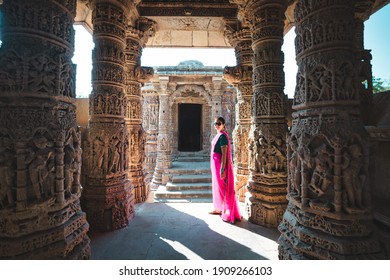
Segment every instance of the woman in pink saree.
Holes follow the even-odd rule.
[[[228,222],[233,223],[237,220],[241,220],[242,219],[236,198],[234,187],[234,177],[230,143],[228,135],[225,130],[225,121],[222,117],[218,117],[214,123],[217,132],[216,136],[212,139],[210,162],[212,178],[212,187],[214,210],[208,213],[213,214],[217,214],[221,215],[222,220]]]

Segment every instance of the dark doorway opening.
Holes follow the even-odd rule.
[[[184,104],[179,104],[178,111],[179,117],[178,115],[179,132],[178,151],[200,151],[202,148],[201,134],[202,104]]]

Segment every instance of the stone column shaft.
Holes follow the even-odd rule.
[[[374,125],[373,111],[373,96],[372,73],[372,67],[371,62],[372,58],[371,51],[364,48],[364,21],[368,20],[369,15],[371,14],[371,10],[376,0],[357,0],[355,3],[355,39],[357,56],[358,64],[357,62],[358,71],[360,103],[361,115],[364,125]]]
[[[76,121],[75,92],[75,80],[76,68],[71,60],[74,50],[74,32],[73,25],[76,12],[76,0],[47,0],[43,6],[41,1],[14,0],[2,2],[0,6],[2,18],[0,29],[2,44],[0,51],[0,219],[0,259],[88,259],[90,255],[89,239],[87,235],[89,227],[86,217],[80,206],[81,187],[79,178],[81,167],[81,140]]]
[[[84,168],[86,176],[86,185],[84,189],[83,201],[91,227],[95,230],[113,230],[127,226],[134,213],[134,196],[132,192],[132,187],[128,178],[128,167],[127,158],[129,147],[130,138],[125,121],[126,99],[124,86],[125,82],[125,56],[127,17],[127,11],[132,9],[119,0],[108,1],[96,0],[92,3],[92,19],[94,27],[93,35],[95,44],[93,52],[93,65],[92,80],[93,92],[90,98],[90,119],[85,146],[87,153]]]
[[[172,166],[171,147],[172,140],[170,114],[171,116],[170,100],[170,96],[171,90],[169,87],[169,77],[160,77],[159,90],[158,94],[159,96],[159,120],[158,118],[159,128],[157,140],[157,151],[156,166],[152,181],[153,188],[156,188],[160,185],[166,183],[163,174],[164,170],[169,168]]]
[[[253,55],[251,33],[248,28],[243,28],[236,31],[235,30],[227,31],[226,34],[231,44],[235,49],[237,64],[235,67],[225,67],[224,72],[224,78],[237,89],[237,101],[235,110],[236,114],[235,119],[236,121],[233,133],[234,157],[235,169],[235,176],[236,180],[235,185],[235,189],[241,202],[245,202],[245,195],[247,191],[247,185],[249,178],[249,167],[250,159],[248,155],[250,154],[248,142],[249,133],[251,125],[251,102],[253,94],[252,93],[252,61]]]
[[[143,127],[145,131],[145,159],[143,167],[144,171],[145,179],[145,183],[148,187],[151,183],[156,165],[157,151],[158,124],[159,106],[159,101],[157,92],[153,89],[149,90],[142,90],[143,100]]]
[[[281,235],[279,239],[279,259],[362,259],[383,258],[382,252],[373,230],[370,197],[370,181],[368,176],[369,138],[360,117],[359,100],[359,87],[357,50],[355,38],[356,32],[354,9],[355,0],[327,1],[299,0],[295,9],[296,29],[296,49],[298,69],[296,87],[293,106],[294,111],[292,126],[288,140],[288,161],[289,171],[288,194],[288,206],[279,228]]]
[[[284,56],[281,49],[283,42],[284,16],[286,8],[286,1],[280,0],[275,1],[262,0],[258,1],[250,1],[246,7],[246,14],[251,24],[253,59],[253,88],[251,129],[249,133],[250,169],[250,178],[248,184],[250,195],[246,202],[250,221],[268,227],[276,227],[281,220],[287,203],[286,198],[287,171],[286,162],[286,138],[287,130],[286,111],[287,96],[283,93],[284,85],[284,74],[283,70]]]
[[[145,149],[144,145],[145,139],[144,131],[142,125],[142,110],[141,85],[153,76],[153,68],[140,67],[140,61],[145,33],[141,30],[140,30],[128,25],[126,35],[126,46],[125,55],[126,65],[125,69],[126,75],[126,89],[125,87],[127,104],[126,111],[126,125],[130,135],[130,149],[128,159],[127,159],[129,167],[129,178],[134,188],[135,200],[136,203],[142,202],[146,200],[149,191],[144,181],[144,174],[142,168],[142,164],[145,157]]]

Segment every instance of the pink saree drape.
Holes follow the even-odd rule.
[[[216,136],[212,139],[211,152],[210,163],[212,178],[212,188],[214,209],[221,212],[221,218],[225,221],[233,223],[237,220],[241,220],[241,216],[236,197],[234,187],[234,179],[233,166],[231,156],[231,152],[230,141],[227,133],[223,132],[218,132]],[[218,140],[222,133],[227,137],[228,141],[227,153],[226,160],[226,176],[225,180],[221,179],[220,171],[222,158],[222,154],[216,153],[214,151],[215,146]]]

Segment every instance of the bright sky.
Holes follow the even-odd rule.
[[[141,66],[174,66],[185,60],[197,60],[201,62],[206,66],[234,66],[236,61],[233,49],[190,49],[168,48],[145,48],[142,53],[141,62]],[[389,4],[371,16],[369,20],[365,22],[365,49],[371,49],[373,58],[372,62],[373,74],[376,78],[380,78],[390,83],[390,53],[388,49],[390,46],[390,37],[387,30],[390,25],[390,6]],[[77,76],[76,87],[77,97],[87,97],[91,92],[91,72],[92,68],[91,55],[93,44],[91,35],[87,32],[83,26],[75,25],[76,33],[76,40],[75,53],[73,62],[77,64]],[[285,55],[285,62],[284,66],[285,76],[285,93],[289,98],[293,98],[295,86],[297,68],[295,60],[295,49],[294,44],[295,32],[293,28],[285,35],[282,49]]]
[[[373,74],[376,78],[380,78],[390,83],[390,50],[389,52],[390,44],[389,28],[390,26],[390,4],[387,4],[385,7],[378,11],[370,17],[368,21],[365,22],[365,31],[364,33],[365,49],[372,49],[371,53],[373,58],[371,63],[373,68]]]

